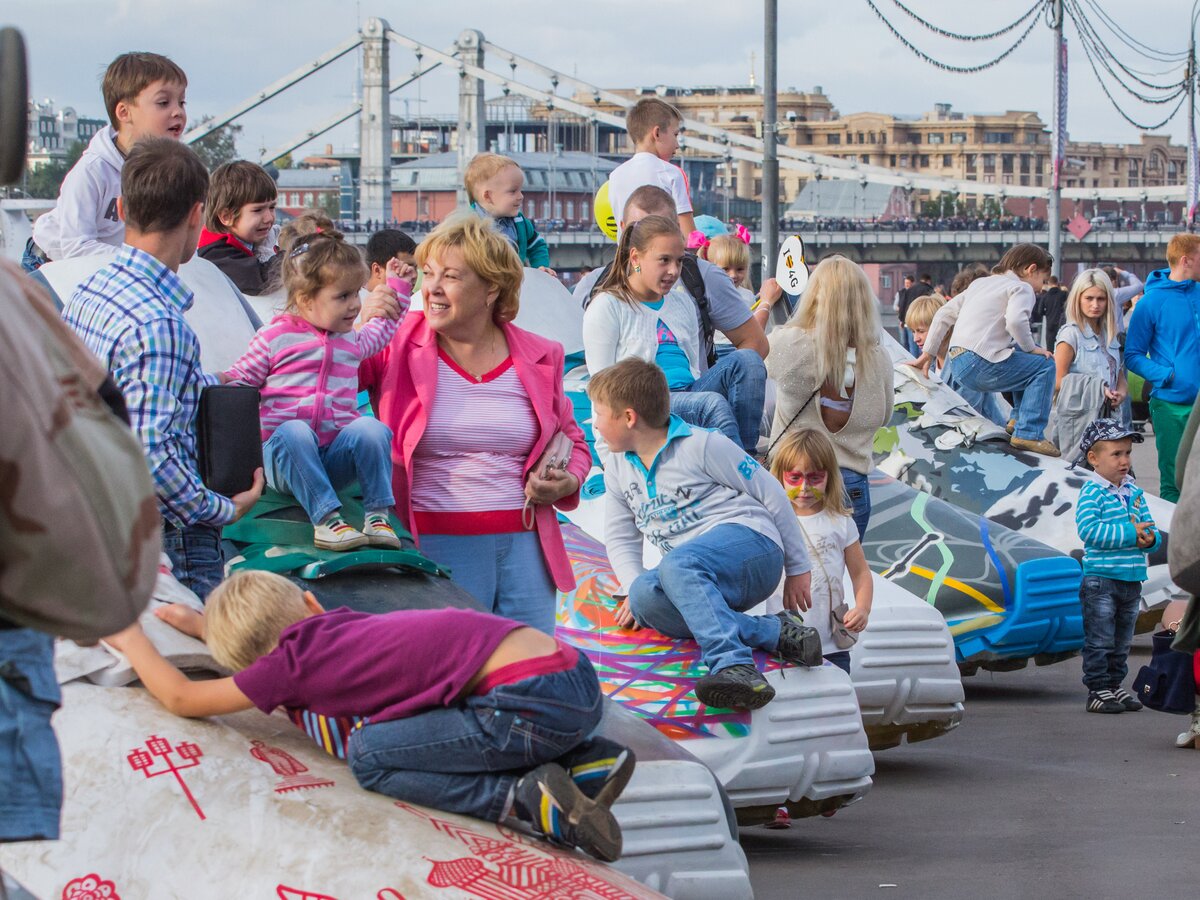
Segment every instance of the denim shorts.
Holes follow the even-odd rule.
[[[25,840],[58,839],[63,787],[59,748],[50,723],[51,716],[60,705],[61,695],[53,667],[53,640],[51,636],[27,629],[0,628],[0,843]]]

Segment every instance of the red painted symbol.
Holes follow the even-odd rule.
[[[70,880],[64,888],[61,896],[62,900],[121,900],[116,890],[113,882],[103,879],[98,874],[93,873]]]
[[[275,792],[280,793],[304,789],[333,786],[336,782],[304,774],[309,771],[308,767],[284,750],[268,745],[264,741],[256,739],[251,742],[250,754],[255,758],[270,765],[274,772],[283,778],[274,788]]]
[[[276,889],[279,900],[338,900],[332,896],[289,887],[282,885],[278,885]]]
[[[184,741],[172,747],[170,741],[153,734],[146,742],[146,749],[137,748],[127,755],[128,762],[135,771],[141,771],[147,779],[167,774],[173,774],[201,821],[206,818],[183,778],[181,772],[186,769],[197,766],[204,752],[195,743]],[[162,761],[162,766],[156,770],[154,766],[156,757]],[[177,754],[182,762],[176,763],[172,758],[172,754]]]

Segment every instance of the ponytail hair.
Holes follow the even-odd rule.
[[[1038,270],[1048,273],[1052,271],[1053,263],[1053,256],[1038,245],[1030,243],[1022,243],[1013,246],[1003,256],[999,262],[992,270],[992,274],[999,275],[1010,271],[1019,275],[1033,264]]]
[[[655,239],[665,236],[674,236],[682,242],[682,235],[677,220],[657,215],[650,215],[624,228],[619,238],[616,256],[607,273],[596,286],[594,293],[607,292],[632,305],[639,303],[633,293],[630,285],[631,263],[631,251],[636,248],[639,253],[645,252]]]
[[[361,286],[370,274],[358,250],[348,243],[326,215],[317,211],[306,211],[283,228],[280,235],[281,262],[279,276],[287,295],[285,311],[295,313],[298,309],[297,299],[302,296],[312,298],[325,286],[338,280],[358,277]]]

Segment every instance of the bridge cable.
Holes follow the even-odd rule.
[[[880,20],[902,44],[923,61],[943,70],[959,74],[971,74],[986,70],[997,65],[1009,56],[1027,39],[1038,22],[1038,18],[1034,16],[1025,30],[1010,47],[988,62],[973,66],[958,66],[940,61],[922,51],[903,36],[872,0],[864,0]]]
[[[1017,20],[998,30],[989,33],[973,35],[956,33],[941,28],[931,23],[912,10],[899,0],[892,0],[898,8],[925,28],[943,37],[966,42],[974,42],[990,40],[1008,33],[1016,29],[1030,16],[1035,15],[1043,5],[1044,0],[1037,0],[1031,8]]]

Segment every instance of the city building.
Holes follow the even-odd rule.
[[[97,131],[108,125],[107,119],[80,117],[71,106],[56,110],[54,101],[48,99],[40,101],[30,100],[28,104],[28,122],[27,169],[32,171],[46,164],[66,159],[73,144],[79,142],[86,145]]]
[[[307,209],[321,209],[333,219],[339,218],[341,170],[335,167],[323,166],[281,169],[278,173],[277,184],[278,195],[276,208],[295,216]]]

